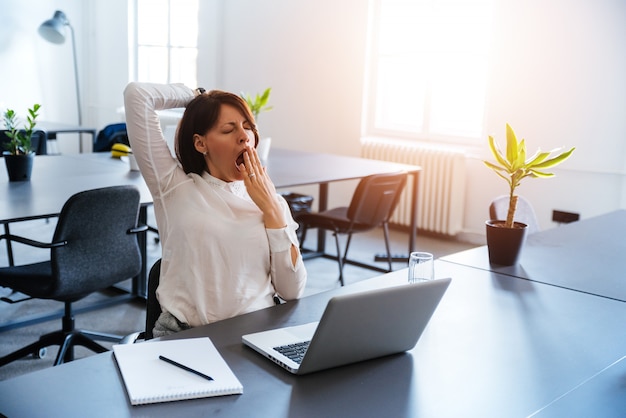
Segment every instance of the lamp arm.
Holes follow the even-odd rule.
[[[82,126],[82,113],[81,104],[79,83],[78,68],[77,59],[75,38],[73,26],[67,22],[67,26],[69,26],[71,32],[72,40],[73,59],[74,63],[75,80],[76,98],[77,102],[78,122],[79,126]]]

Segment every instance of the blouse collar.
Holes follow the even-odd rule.
[[[243,197],[247,194],[244,183],[241,179],[240,181],[227,182],[213,176],[209,173],[205,171],[201,177],[211,186],[216,187],[240,197]]]

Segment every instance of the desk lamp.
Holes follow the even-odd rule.
[[[61,44],[65,42],[66,36],[66,26],[70,28],[72,40],[72,45],[74,66],[76,90],[76,94],[78,115],[78,122],[82,127],[82,115],[81,108],[79,87],[78,68],[77,63],[74,30],[66,16],[62,11],[56,11],[52,19],[47,20],[40,25],[38,31],[43,38],[48,41],[55,44]]]

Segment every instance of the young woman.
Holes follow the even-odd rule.
[[[255,149],[258,142],[258,134],[254,118],[244,100],[234,94],[222,91],[193,90],[181,84],[129,83],[124,92],[127,129],[131,148],[153,197],[155,214],[162,247],[161,275],[157,295],[163,311],[154,329],[155,337],[234,316],[273,305],[275,296],[288,300],[300,297],[306,284],[306,271],[299,251],[296,234],[297,224],[293,219],[286,201],[279,195],[261,163]],[[157,110],[186,107],[176,133],[175,148],[177,159],[173,158],[161,131]]]

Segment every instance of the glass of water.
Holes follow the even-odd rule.
[[[408,282],[411,283],[416,283],[424,281],[433,280],[434,278],[434,259],[433,254],[425,252],[411,252],[409,259]]]

